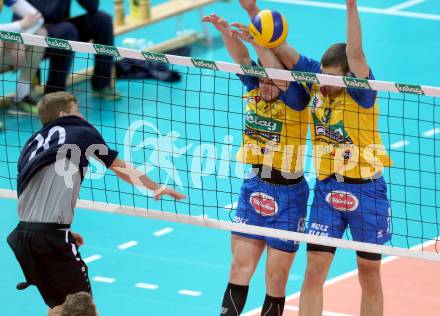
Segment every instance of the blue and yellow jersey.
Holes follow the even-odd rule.
[[[335,173],[352,178],[369,178],[380,172],[386,167],[391,166],[391,161],[382,142],[378,128],[379,110],[377,102],[377,92],[373,91],[351,88],[344,89],[337,95],[326,95],[319,85],[307,85],[310,94],[311,124],[311,131],[315,164],[319,179],[322,180]],[[319,72],[319,62],[302,57],[294,70],[309,72]],[[371,70],[369,79],[374,79]]]
[[[249,92],[244,96],[247,100],[245,119],[245,124],[243,134],[243,141],[237,156],[237,160],[243,163],[266,165],[283,172],[294,173],[303,173],[304,169],[305,148],[309,118],[309,112],[307,108],[309,97],[304,88],[293,82],[286,92],[282,93],[279,99],[273,102],[266,102],[260,96],[258,85],[258,78],[247,76],[240,76],[240,78],[247,88]]]

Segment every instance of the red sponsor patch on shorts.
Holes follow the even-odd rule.
[[[278,213],[278,205],[275,199],[271,196],[265,193],[261,192],[254,192],[250,197],[250,202],[252,206],[253,206],[257,213],[263,216],[272,216]]]
[[[350,192],[342,191],[332,191],[327,194],[326,199],[327,203],[328,203],[334,208],[340,211],[347,212],[355,211],[359,205],[359,201],[357,197],[351,193]]]

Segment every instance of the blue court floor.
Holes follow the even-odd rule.
[[[177,188],[189,196],[179,204],[167,199],[156,202],[139,191],[117,181],[108,172],[104,178],[95,164],[84,184],[80,198],[225,220],[234,216],[231,209],[238,198],[243,170],[234,163],[221,164],[233,158],[240,144],[244,110],[242,97],[243,89],[235,75],[175,67],[182,75],[182,81],[173,85],[151,81],[139,82],[117,81],[117,87],[124,95],[120,102],[98,101],[92,97],[87,82],[75,86],[74,91],[88,120],[100,130],[110,146],[116,148],[124,159],[130,158],[136,164],[155,160],[152,135],[171,137],[171,132],[178,133],[175,147],[163,148],[176,169],[168,172],[146,169],[152,178],[182,184]],[[231,258],[228,232],[186,225],[79,209],[76,214],[73,229],[85,237],[85,245],[79,250],[88,263],[93,292],[100,314],[105,316],[128,315],[189,315],[193,316],[218,315],[224,289],[227,283]],[[388,184],[393,213],[392,229],[394,234],[393,245],[406,248],[439,236],[439,209],[440,123],[439,99],[380,93],[381,118],[379,126],[385,144],[395,165],[384,175]],[[366,56],[377,80],[440,86],[440,43],[437,39],[440,28],[440,7],[437,0],[414,1],[394,0],[359,0]],[[300,53],[318,59],[330,44],[345,41],[345,12],[341,10],[344,0],[323,1],[273,0],[259,1],[260,7],[280,11],[286,16],[290,27],[288,40]],[[17,223],[17,202],[10,200],[0,200],[0,238],[2,315],[44,315],[46,308],[35,287],[21,292],[15,290],[16,283],[24,280],[19,266],[6,243],[6,237]],[[0,111],[0,116],[6,123],[7,130],[0,133],[0,189],[15,189],[16,162],[20,148],[31,134],[41,127],[36,119],[16,118]],[[173,18],[116,38],[116,46],[122,46],[124,37],[141,38],[157,42],[174,36],[179,19]],[[192,46],[192,56],[205,59],[231,61],[214,28],[210,27],[213,37],[211,45],[199,44]],[[259,307],[264,299],[264,257],[252,281],[245,312]],[[236,0],[207,6],[205,13],[215,12],[230,21],[249,22]],[[305,267],[305,246],[301,245],[288,282],[288,294],[300,291]],[[354,252],[339,249],[328,278],[333,278],[356,268]],[[183,22],[186,29],[201,29],[198,11],[184,14]],[[90,55],[78,54],[75,60],[75,71],[93,63]],[[306,174],[311,188],[315,182],[310,158],[306,161]],[[101,1],[101,9],[113,15],[112,1]],[[1,83],[3,91],[9,90],[14,79],[2,77]],[[10,20],[10,13],[5,9],[0,16],[2,22]],[[205,170],[207,174],[186,172],[192,168]],[[81,14],[81,10],[75,1],[72,13]],[[136,150],[136,146],[146,139],[144,149]],[[130,127],[135,131],[131,136],[126,131]],[[128,141],[132,147],[123,146]]]

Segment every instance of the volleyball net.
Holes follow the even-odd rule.
[[[174,188],[188,196],[185,200],[177,201],[166,198],[156,201],[146,191],[119,181],[113,173],[107,171],[93,159],[82,185],[78,207],[92,210],[159,219],[246,233],[370,252],[435,260],[440,260],[440,214],[439,210],[440,146],[440,88],[288,71],[151,52],[0,31],[1,41],[20,45],[10,48],[16,50],[17,55],[28,45],[28,51],[41,54],[41,47],[53,54],[67,49],[75,52],[68,88],[78,99],[81,111],[87,120],[99,130],[109,146],[119,152],[119,157],[127,161],[156,181]],[[384,170],[383,176],[388,186],[387,194],[391,205],[389,227],[392,238],[385,246],[353,241],[348,229],[343,239],[328,238],[325,234],[313,235],[247,225],[234,217],[240,194],[240,188],[251,167],[237,162],[236,155],[242,143],[245,122],[267,133],[269,138],[280,132],[269,122],[247,122],[245,89],[236,74],[306,83],[377,90],[380,113],[377,118],[382,140],[393,164]],[[22,115],[9,110],[19,79],[19,72],[8,64],[0,79],[2,94],[0,118],[3,125],[0,136],[0,198],[16,198],[17,162],[21,149],[32,134],[41,128],[38,117]],[[152,72],[151,79],[110,79],[122,96],[117,101],[94,96],[89,80],[93,73],[94,58],[96,54],[114,57],[121,66],[135,64],[175,72],[175,81]],[[310,210],[317,175],[314,166],[314,157],[309,132],[303,149],[305,176],[311,189],[308,204]],[[41,82],[34,87],[34,98],[41,94],[50,64],[45,58],[41,64],[27,67],[39,67]],[[265,201],[259,200],[256,210],[263,211]],[[412,246],[427,243],[433,246],[428,249]]]

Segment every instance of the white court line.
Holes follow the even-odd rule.
[[[196,296],[201,296],[202,294],[202,292],[190,290],[184,289],[178,291],[178,294],[184,295],[198,297]]]
[[[95,254],[95,255],[90,256],[82,260],[86,263],[89,263],[100,259],[103,257],[100,255]]]
[[[385,9],[358,6],[358,11],[360,12],[384,15],[396,16],[412,18],[420,19],[433,20],[440,20],[440,15],[420,13],[415,12],[401,11]],[[334,9],[342,10],[346,10],[346,5],[337,3],[331,3],[315,1],[301,0],[266,0],[264,1],[271,2],[285,3],[289,4],[316,7]]]
[[[229,210],[236,209],[238,205],[238,202],[234,202],[231,204],[225,205],[224,208]]]
[[[138,241],[130,241],[125,243],[124,243],[117,246],[118,249],[120,250],[124,250],[134,246],[138,245]]]
[[[157,231],[153,234],[155,237],[159,237],[172,232],[173,230],[173,228],[168,227],[163,229],[162,229],[158,231]]]
[[[394,149],[398,149],[406,146],[409,145],[409,141],[405,140],[404,140],[397,142],[391,145],[391,148]]]
[[[324,316],[354,316],[350,314],[339,313],[327,311],[323,311],[322,314]],[[299,312],[299,308],[298,306],[290,305],[285,305],[284,309],[287,310],[292,311]]]
[[[159,286],[154,284],[142,283],[137,283],[136,282],[135,287],[145,289],[151,290],[155,290],[160,287]]]
[[[93,279],[93,281],[98,282],[106,283],[110,284],[115,282],[117,280],[113,278],[99,276],[95,276]]]
[[[440,133],[440,128],[435,128],[424,132],[423,135],[423,136],[427,137],[431,137],[435,135]]]
[[[410,0],[388,8],[387,10],[392,11],[397,11],[411,7],[417,5],[421,3],[426,2],[426,0]]]

